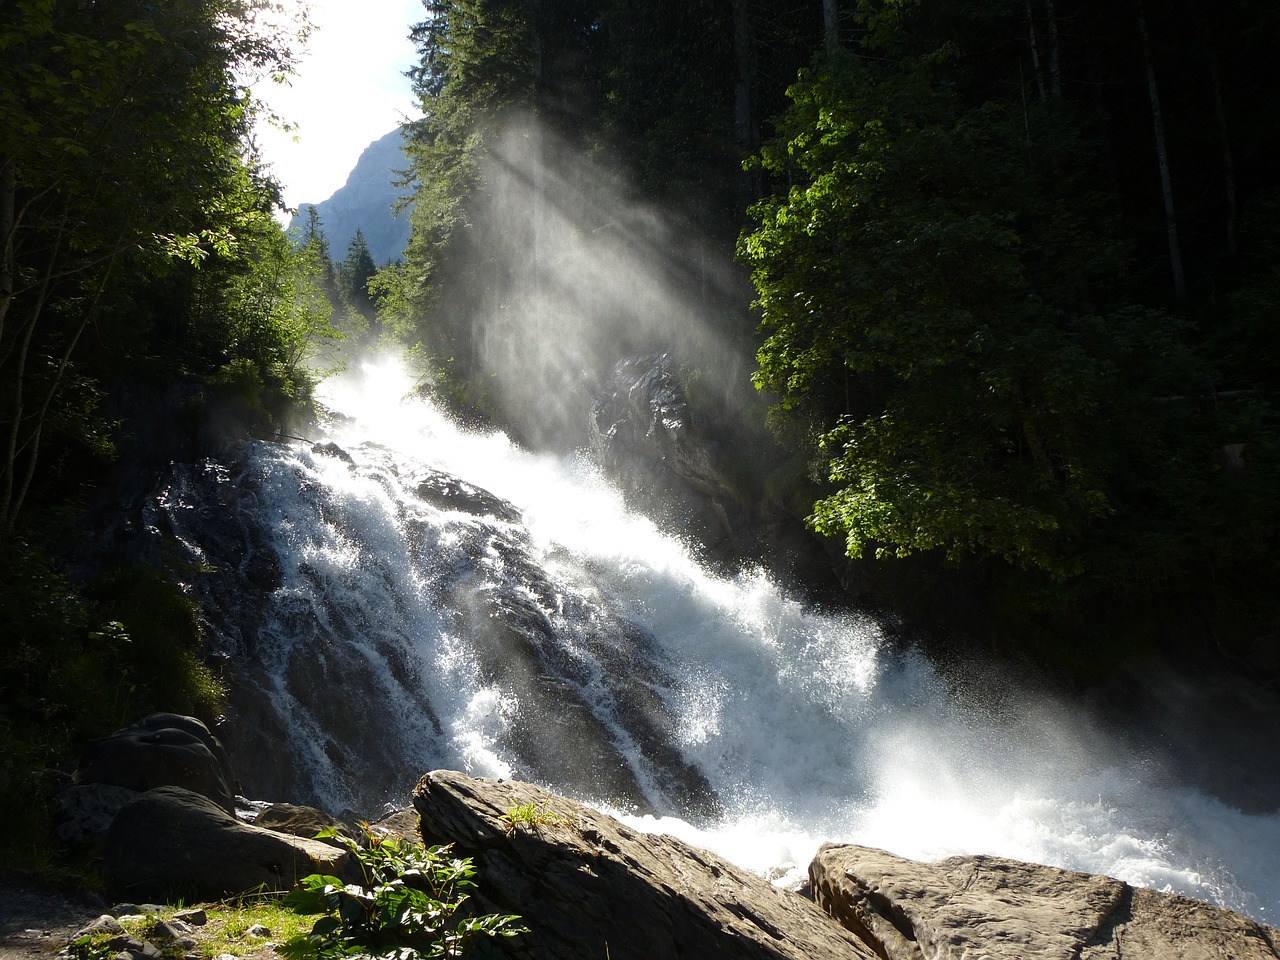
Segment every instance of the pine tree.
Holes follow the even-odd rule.
[[[338,282],[341,296],[347,311],[362,320],[360,341],[367,343],[374,341],[380,333],[380,326],[376,321],[377,312],[375,300],[368,285],[378,271],[361,228],[357,229],[349,244],[346,256],[337,269]]]

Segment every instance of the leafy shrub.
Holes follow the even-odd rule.
[[[196,602],[173,579],[160,570],[136,563],[113,566],[102,572],[86,589],[87,598],[125,634],[115,666],[130,681],[132,693],[126,723],[145,713],[160,710],[189,714],[211,721],[217,714],[223,694],[220,682],[199,657],[203,642]]]
[[[454,858],[448,845],[427,848],[404,840],[376,837],[366,832],[366,845],[328,828],[317,836],[343,844],[359,862],[364,876],[363,883],[348,884],[336,877],[316,874],[305,877],[285,902],[300,913],[321,915],[308,934],[293,937],[278,949],[289,960],[329,960],[360,955],[410,960],[460,956],[474,937],[511,937],[528,931],[517,924],[518,916],[491,914],[467,917],[462,911],[475,870],[470,858]]]
[[[71,762],[86,744],[157,710],[193,714],[209,722],[217,713],[223,693],[219,679],[199,659],[201,636],[194,603],[163,573],[141,565],[122,565],[105,570],[87,587],[72,580],[47,553],[20,541],[10,541],[0,557],[0,620],[9,644],[0,665],[0,815],[10,827],[0,839],[0,862],[42,868],[53,866],[46,807],[58,778],[51,772]]]

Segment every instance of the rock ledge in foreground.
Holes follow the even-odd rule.
[[[990,960],[1270,960],[1280,958],[1280,931],[1216,906],[1180,896],[1132,887],[1118,880],[989,856],[952,857],[934,864],[919,863],[873,848],[828,844],[822,847],[809,870],[815,898],[829,913],[870,943],[885,960],[937,960],[970,956]]]
[[[769,960],[876,960],[877,955],[808,900],[671,837],[640,834],[608,816],[525,783],[484,780],[451,771],[436,771],[424,777],[413,797],[427,843],[453,842],[458,854],[473,857],[477,868],[475,900],[481,910],[521,914],[531,933],[500,943],[507,955],[525,960],[578,960],[589,956],[619,960],[671,960],[693,958]],[[504,818],[516,807],[534,811],[533,823],[514,823]]]
[[[209,799],[181,787],[165,786],[142,793],[123,807],[107,831],[104,844],[104,868],[115,896],[173,901],[213,900],[254,890],[287,890],[308,873],[323,873],[353,880],[359,877],[358,867],[349,853],[319,841],[296,837],[244,824]]]

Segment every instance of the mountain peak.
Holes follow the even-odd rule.
[[[401,258],[409,236],[408,209],[396,216],[391,209],[394,203],[412,192],[407,188],[393,186],[410,163],[404,153],[403,126],[388,133],[365,148],[343,186],[321,203],[302,204],[290,224],[290,231],[300,228],[305,219],[303,209],[314,205],[320,217],[331,254],[337,261],[342,259],[357,229],[361,230],[376,263],[383,264]]]

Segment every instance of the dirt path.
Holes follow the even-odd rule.
[[[0,868],[0,960],[29,960],[52,957],[67,944],[74,933],[106,911],[107,905],[98,897],[62,891],[23,872]]]

